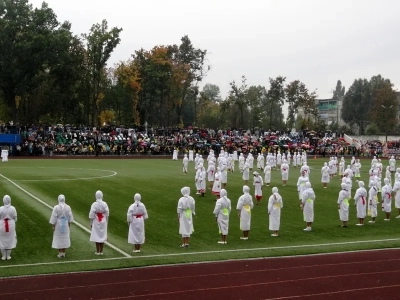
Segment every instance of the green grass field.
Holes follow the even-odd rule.
[[[358,227],[355,209],[351,200],[349,228],[341,228],[336,203],[340,185],[339,177],[334,178],[325,191],[320,182],[320,169],[326,160],[310,158],[308,163],[311,168],[311,181],[316,194],[315,209],[315,219],[312,232],[303,232],[305,225],[298,203],[296,185],[300,170],[291,168],[287,187],[282,187],[279,171],[273,171],[271,187],[264,187],[264,197],[260,206],[255,206],[252,215],[252,225],[249,241],[240,240],[239,220],[235,208],[242,191],[243,181],[236,165],[236,172],[228,175],[227,191],[232,203],[233,211],[230,218],[230,229],[227,245],[216,244],[219,239],[218,229],[213,214],[215,199],[208,190],[205,198],[196,197],[195,193],[193,161],[189,165],[189,175],[183,176],[181,160],[161,159],[31,159],[12,159],[0,165],[0,187],[3,195],[9,194],[18,213],[17,231],[18,241],[17,248],[13,250],[11,261],[0,261],[0,277],[37,274],[134,267],[152,265],[184,263],[233,259],[279,256],[398,247],[400,242],[399,231],[400,219],[395,219],[397,212],[393,210],[392,221],[383,223],[383,213],[379,211],[376,223]],[[49,220],[52,206],[56,205],[58,194],[64,194],[73,211],[76,223],[71,226],[72,247],[67,250],[67,258],[57,259],[57,250],[51,248],[52,230]],[[89,210],[97,190],[102,190],[110,209],[109,232],[109,246],[105,246],[105,254],[100,258],[94,255],[95,247],[89,240]],[[126,221],[126,213],[135,193],[140,193],[150,216],[146,223],[146,241],[140,254],[132,253],[132,246],[127,243],[128,227]],[[188,185],[196,202],[195,232],[190,240],[190,248],[180,249],[181,239],[178,233],[176,209],[181,187]],[[280,237],[271,237],[268,228],[267,202],[273,186],[277,186],[284,202],[282,211]],[[362,178],[368,185],[369,160],[363,160]],[[353,182],[353,196],[358,185]]]

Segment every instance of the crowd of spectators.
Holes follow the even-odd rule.
[[[2,124],[0,128],[0,133],[18,133],[21,137],[21,143],[15,146],[13,154],[19,156],[85,155],[112,155],[116,156],[127,155],[172,155],[174,149],[178,150],[180,154],[186,153],[191,149],[206,156],[211,148],[217,153],[223,150],[230,152],[246,153],[250,152],[254,154],[280,151],[293,153],[305,151],[312,155],[335,156],[344,155],[363,156],[368,157],[382,154],[382,144],[378,141],[366,141],[360,149],[344,141],[343,134],[328,132],[316,132],[312,131],[292,132],[264,130],[260,129],[250,130],[229,129],[225,130],[202,129],[189,127],[183,130],[175,128],[131,128],[111,126],[98,127],[76,126],[60,124],[50,126],[40,125],[21,126],[10,124]],[[400,147],[400,142],[391,142],[390,147]]]

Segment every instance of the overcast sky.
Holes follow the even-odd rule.
[[[48,5],[57,13],[59,21],[69,20],[72,24],[72,30],[77,34],[88,32],[92,24],[107,20],[110,27],[123,27],[121,43],[114,52],[109,62],[109,67],[122,60],[127,60],[134,51],[143,48],[148,50],[157,45],[179,44],[182,35],[188,35],[195,47],[208,50],[208,62],[212,69],[202,83],[212,83],[220,86],[222,98],[228,94],[230,80],[239,81],[244,74],[248,80],[248,85],[263,85],[268,87],[268,77],[286,76],[288,82],[298,79],[306,84],[309,90],[316,90],[320,98],[330,98],[339,78],[347,89],[356,78],[369,78],[374,75],[380,74],[394,83],[397,90],[400,86],[400,16],[400,1],[396,0],[246,0],[204,0],[200,1],[178,0],[47,0]],[[42,0],[29,0],[35,6],[41,6]]]

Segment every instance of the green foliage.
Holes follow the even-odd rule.
[[[333,95],[332,99],[338,100],[339,99],[345,95],[345,88],[342,84],[340,80],[338,80],[337,83],[335,90],[333,91]]]
[[[366,134],[369,135],[375,135],[379,133],[380,133],[380,131],[376,123],[371,123],[367,126],[366,130]]]

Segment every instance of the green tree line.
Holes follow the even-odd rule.
[[[324,130],[328,127],[320,118],[316,91],[310,91],[301,80],[286,82],[286,77],[280,76],[269,79],[265,86],[248,86],[246,77],[231,81],[228,95],[223,98],[217,85],[202,83],[211,69],[208,63],[207,50],[195,47],[187,35],[182,37],[179,44],[169,45],[156,45],[151,49],[133,50],[130,58],[111,67],[107,63],[121,40],[120,35],[123,29],[116,27],[109,28],[107,20],[93,25],[87,32],[79,35],[72,34],[70,22],[60,22],[52,9],[44,2],[39,8],[35,8],[26,0],[0,0],[0,120],[11,120],[22,124],[45,123],[50,124],[63,123],[99,126],[105,124],[162,127],[182,127],[190,126],[220,128],[232,127],[245,129],[260,127],[266,129],[303,129]],[[393,105],[393,85],[388,80],[376,75],[370,81],[357,79],[346,93],[339,80],[334,93],[334,99],[344,96],[342,118],[352,127],[357,126],[363,130],[372,124],[389,127],[393,124],[393,111],[385,113],[385,120],[392,118],[390,122],[383,122],[380,107]],[[288,107],[288,116],[284,119],[283,106]]]

